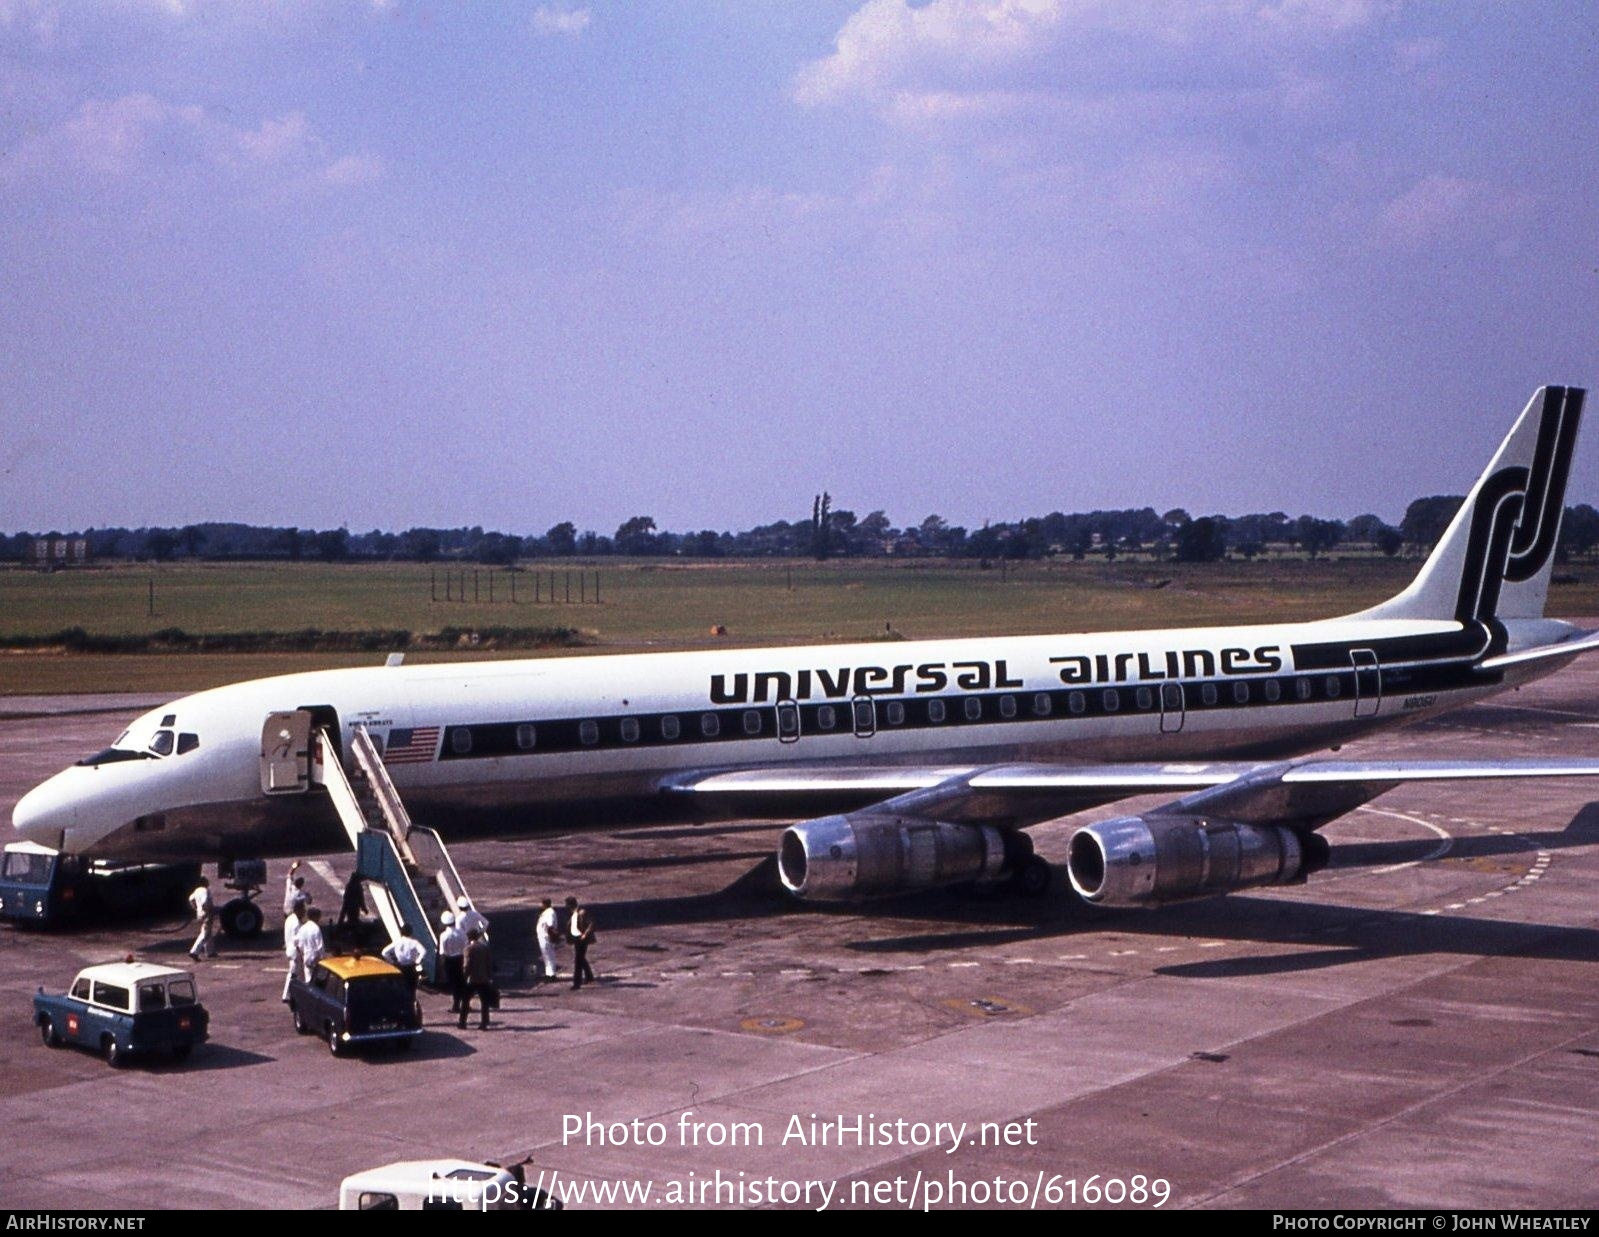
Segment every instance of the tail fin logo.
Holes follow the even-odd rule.
[[[1461,576],[1455,616],[1461,623],[1486,622],[1494,619],[1503,582],[1519,583],[1532,579],[1548,565],[1556,545],[1572,457],[1585,394],[1581,389],[1552,386],[1546,388],[1531,467],[1507,467],[1484,479],[1475,496],[1465,563]]]

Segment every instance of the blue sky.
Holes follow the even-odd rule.
[[[1537,383],[1599,380],[1599,12],[1585,4],[1414,4],[1399,0],[989,0],[500,4],[396,0],[0,0],[0,529],[231,520],[356,528],[476,524],[527,534],[565,519],[605,532],[641,512],[678,531],[807,516],[813,493],[908,524],[936,511],[957,523],[1121,505],[1398,517],[1412,496],[1464,490]],[[1599,432],[1589,427],[1572,498],[1599,500]]]

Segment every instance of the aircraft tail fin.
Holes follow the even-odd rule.
[[[1543,617],[1585,390],[1571,387],[1547,386],[1538,389],[1464,502],[1414,581],[1403,592],[1358,616],[1365,618],[1455,619],[1463,623]]]

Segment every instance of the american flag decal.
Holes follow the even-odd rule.
[[[388,736],[384,757],[385,763],[392,764],[432,762],[441,732],[438,726],[409,729],[391,729]]]

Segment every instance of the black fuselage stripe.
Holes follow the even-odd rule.
[[[1359,672],[1364,695],[1374,671],[1352,669],[1347,657],[1338,670],[1219,680],[1097,685],[1039,691],[986,692],[922,697],[870,697],[873,715],[866,732],[886,733],[1000,725],[1105,719],[1124,716],[1160,717],[1163,687],[1182,687],[1185,715],[1335,703],[1354,707]],[[506,722],[459,724],[446,726],[439,760],[449,761],[778,739],[778,705],[765,704],[580,718],[565,717]],[[1464,663],[1440,664],[1381,665],[1381,696],[1412,696],[1493,685],[1501,676],[1486,674]],[[855,701],[843,700],[799,703],[800,741],[856,734]],[[666,737],[671,721],[676,723],[676,737]],[[714,733],[706,734],[707,719],[714,719]]]

